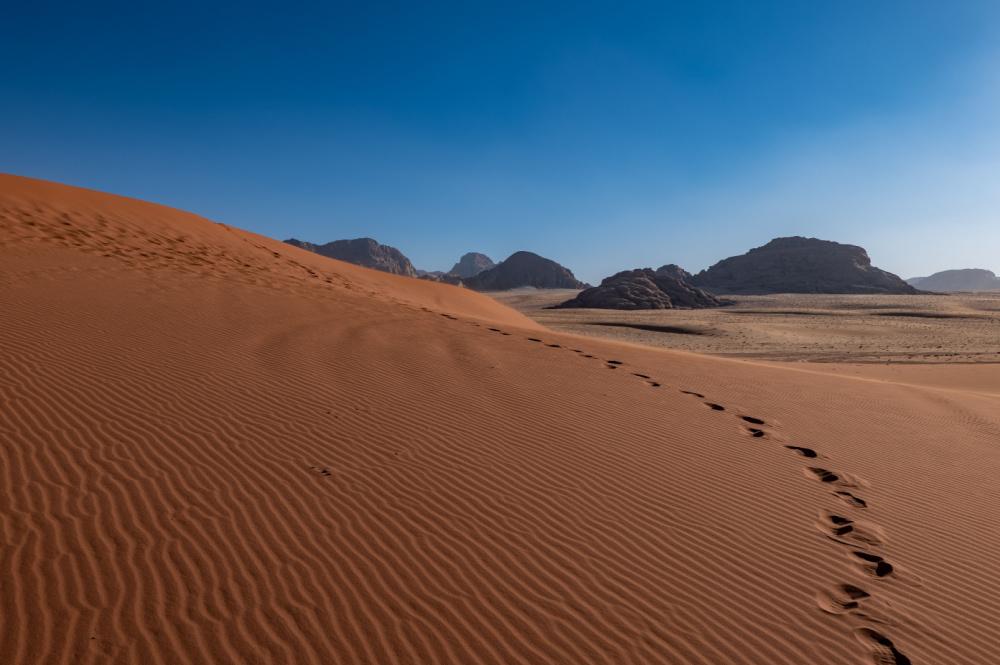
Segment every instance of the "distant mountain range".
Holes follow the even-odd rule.
[[[656,269],[644,268],[619,272],[563,305],[567,307],[593,307],[623,309],[656,309],[676,307],[710,307],[722,304],[716,295],[785,293],[874,294],[915,294],[921,291],[980,290],[1000,289],[1000,278],[985,270],[948,271],[924,278],[915,278],[908,283],[897,276],[873,266],[864,248],[830,241],[796,236],[775,239],[742,255],[727,258],[693,276],[674,264]],[[473,252],[463,255],[448,272],[417,270],[402,252],[368,237],[315,244],[294,239],[285,240],[289,244],[333,258],[391,273],[450,283],[481,291],[502,290],[524,287],[580,289],[589,288],[568,269],[552,260],[527,251],[518,251],[497,265],[485,254]]]
[[[576,279],[572,272],[554,261],[526,251],[516,252],[498,265],[484,254],[472,252],[463,255],[449,272],[416,270],[406,256],[396,248],[381,244],[369,237],[350,240],[340,240],[322,244],[318,244],[292,239],[284,240],[288,244],[329,257],[386,272],[461,285],[477,290],[506,290],[522,287],[549,288],[584,288],[588,285]]]
[[[1000,291],[1000,278],[990,270],[982,269],[955,269],[938,272],[926,277],[916,277],[905,280],[911,285],[921,290],[935,292],[951,292]]]

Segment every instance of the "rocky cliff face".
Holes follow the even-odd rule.
[[[604,279],[599,286],[586,289],[576,297],[559,305],[560,308],[590,308],[627,310],[718,307],[724,303],[714,296],[688,283],[689,273],[673,264],[664,266],[654,271],[649,268],[623,271]]]
[[[462,256],[458,262],[453,266],[449,273],[463,279],[467,279],[473,277],[486,270],[493,268],[496,264],[487,256],[483,254],[474,252],[469,252]]]
[[[873,266],[865,250],[860,247],[812,238],[788,237],[776,239],[743,255],[724,259],[693,277],[692,284],[719,293],[749,294],[778,293],[912,294],[919,291],[897,276]]]
[[[527,251],[518,251],[499,264],[464,281],[465,286],[479,291],[496,290],[505,290],[528,286],[539,288],[583,288],[587,286],[577,280],[571,271],[553,261]]]
[[[926,277],[920,277],[907,280],[910,285],[922,290],[934,292],[983,291],[1000,291],[1000,278],[990,270],[980,269],[958,269],[942,271]]]
[[[360,238],[349,240],[339,240],[319,245],[294,239],[287,239],[286,243],[321,255],[394,274],[416,277],[417,273],[409,259],[396,248],[381,244],[370,238]]]

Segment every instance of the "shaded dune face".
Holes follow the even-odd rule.
[[[0,663],[779,663],[990,663],[1000,587],[996,534],[984,529],[1000,506],[981,489],[997,477],[998,400],[982,394],[901,386],[653,350],[551,332],[479,293],[348,265],[162,206],[4,175],[0,182],[0,580]]]

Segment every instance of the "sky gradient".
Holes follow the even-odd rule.
[[[962,267],[1000,268],[1000,5],[994,2],[846,2],[526,3],[381,3],[218,6],[178,3],[156,10],[123,3],[88,4],[26,3],[5,9],[0,84],[0,170],[157,201],[277,238],[295,237],[316,242],[367,235],[399,248],[421,269],[447,269],[465,251],[481,251],[498,260],[521,248],[554,258],[591,283],[621,269],[677,263],[694,272],[780,235],[806,235],[863,245],[879,266],[907,277]]]

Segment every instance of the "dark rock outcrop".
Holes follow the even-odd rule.
[[[649,268],[623,271],[604,279],[599,286],[586,289],[574,298],[560,304],[558,308],[589,308],[631,310],[684,308],[688,309],[714,307],[725,304],[714,296],[688,283],[689,274],[678,266],[672,264],[663,266],[655,271]]]
[[[690,283],[692,276],[691,274],[676,264],[667,264],[657,269],[656,274],[661,277],[671,277],[674,279]]]
[[[474,252],[469,252],[462,256],[458,262],[453,266],[449,273],[457,276],[463,279],[467,279],[473,277],[486,270],[493,268],[496,264],[487,256],[483,254]]]
[[[527,286],[539,288],[585,288],[586,285],[577,280],[571,271],[555,262],[527,251],[518,251],[494,267],[463,281],[466,286],[479,291],[498,290],[505,290]]]
[[[860,247],[812,238],[787,237],[776,239],[743,255],[724,259],[693,277],[692,284],[719,293],[748,294],[783,293],[892,294],[908,294],[919,293],[916,289],[897,276],[872,266],[866,251]]]
[[[294,239],[285,240],[286,243],[327,257],[336,259],[394,274],[416,277],[417,273],[409,259],[396,248],[381,244],[370,238],[359,238],[350,240],[339,240],[319,245]]]
[[[910,285],[925,291],[938,292],[983,291],[1000,291],[1000,278],[990,270],[982,269],[957,269],[938,272],[926,277],[913,278],[906,280]]]

